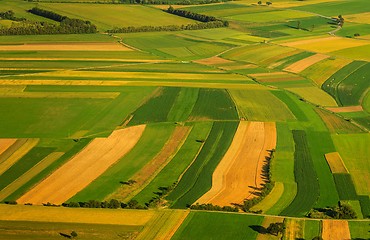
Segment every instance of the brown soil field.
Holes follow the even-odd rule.
[[[197,203],[211,203],[215,205],[225,206],[234,203],[241,203],[246,199],[254,197],[255,188],[259,188],[264,181],[262,177],[262,169],[265,162],[265,157],[269,155],[268,151],[276,147],[276,132],[275,123],[251,122],[241,122],[235,135],[232,144],[213,174],[212,181],[212,188],[200,198],[198,199]]]
[[[18,45],[0,45],[0,51],[132,51],[132,49],[126,47],[120,44],[116,43],[74,43],[38,43]]]
[[[326,239],[329,240],[333,239],[338,240],[349,240],[351,239],[350,232],[348,224],[348,222],[344,220],[323,220],[322,238],[326,240]]]
[[[61,204],[73,196],[84,188],[108,169],[112,165],[132,149],[140,138],[145,128],[145,124],[133,127],[127,128],[114,131],[108,138],[96,138],[70,160],[16,201],[19,203],[30,203],[38,205],[40,204],[49,202],[55,204]]]
[[[18,140],[16,139],[0,139],[0,155],[4,152],[12,145]]]
[[[354,112],[363,111],[363,109],[361,105],[357,105],[359,106],[352,106],[344,107],[330,108],[326,108],[329,110],[333,112],[339,113],[346,112]]]
[[[140,191],[163,169],[176,153],[177,151],[182,145],[190,132],[191,127],[177,126],[172,135],[158,154],[138,172],[130,179],[137,181],[132,186],[124,185],[111,195],[110,195],[105,199],[116,199],[124,201],[131,197],[135,195]]]
[[[299,73],[301,72],[312,65],[329,57],[328,55],[320,54],[316,54],[312,56],[311,56],[296,62],[285,68],[284,70],[287,71],[295,73]]]
[[[234,61],[227,60],[217,56],[214,56],[209,58],[203,59],[202,59],[194,61],[195,62],[200,64],[209,65],[213,65],[222,64],[231,63]]]
[[[349,173],[339,153],[337,152],[331,152],[333,153],[329,153],[325,154],[325,157],[328,163],[332,173]]]

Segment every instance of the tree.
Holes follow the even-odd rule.
[[[275,223],[271,223],[266,230],[268,231],[266,232],[272,235],[278,236],[279,233],[283,233],[283,232],[285,228],[284,223],[279,222]]]
[[[312,239],[313,240],[322,240],[324,239],[320,236],[317,236]]]
[[[72,231],[70,235],[74,238],[76,238],[78,236],[77,232],[73,231]]]
[[[258,1],[258,5],[261,5],[262,3],[262,1]]]
[[[268,6],[273,4],[271,3],[273,2],[268,1],[266,3]]]
[[[301,23],[300,21],[297,21],[297,29],[300,29]]]

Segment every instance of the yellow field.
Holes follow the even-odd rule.
[[[39,141],[39,139],[27,139],[23,145],[19,148],[9,157],[2,162],[0,164],[0,175],[10,168],[10,167],[25,155],[34,147],[36,146]]]
[[[325,157],[329,165],[330,169],[332,173],[349,173],[339,153],[337,152],[331,152],[333,153],[329,153],[325,154]]]
[[[274,187],[270,193],[260,202],[256,205],[254,206],[249,210],[254,211],[262,210],[262,212],[266,212],[267,211],[275,205],[283,194],[284,192],[284,184],[280,182],[275,182]]]
[[[156,216],[149,221],[146,226],[140,234],[134,239],[139,240],[155,239],[158,240],[170,240],[183,221],[184,221],[190,211],[186,210],[163,210],[158,212]]]
[[[143,226],[158,213],[158,211],[144,210],[104,209],[75,208],[57,207],[32,206],[18,205],[8,205],[0,204],[0,220],[13,221],[35,221],[54,222],[56,223],[61,222],[80,223],[103,224],[130,225],[136,225]]]
[[[42,43],[34,44],[12,45],[0,45],[0,51],[131,51],[133,50],[118,43],[89,43],[83,42],[85,43]]]
[[[301,72],[312,65],[325,59],[330,57],[328,55],[320,54],[316,54],[312,56],[311,56],[296,62],[285,68],[284,70],[287,71],[295,73],[299,73]]]
[[[211,203],[215,205],[224,206],[230,205],[233,203],[242,203],[244,199],[253,198],[256,190],[250,187],[259,188],[264,181],[262,178],[262,169],[265,162],[265,157],[268,156],[268,150],[275,148],[276,142],[276,131],[274,123],[252,122],[240,122],[239,126],[233,140],[232,144],[220,163],[215,170],[212,177],[212,188],[200,198],[196,201],[199,203]]]
[[[337,104],[335,100],[327,93],[317,87],[303,87],[301,88],[286,88],[286,89],[299,95],[305,99],[315,104],[317,104],[323,106],[337,106]]]
[[[293,219],[286,219],[285,223],[286,225],[286,227],[284,235],[284,239],[286,240],[290,240],[303,239],[304,235],[304,231],[302,223],[303,223],[303,220]]]
[[[261,225],[265,228],[267,228],[271,223],[282,222],[284,221],[284,218],[282,217],[268,216],[267,215]],[[280,240],[280,238],[276,236],[268,234],[258,234],[256,240]]]
[[[285,43],[281,43],[281,45],[302,49],[310,51],[318,52],[323,53],[327,53],[344,49],[349,48],[366,45],[370,43],[369,41],[352,39],[348,38],[344,38],[332,36],[331,37],[321,38],[308,39]]]
[[[28,192],[16,201],[22,203],[27,203],[40,204],[49,202],[55,204],[62,204],[87,186],[94,180],[102,174],[112,165],[132,149],[141,137],[146,125],[141,125],[133,127],[127,128],[114,131],[108,138],[97,138],[92,141],[81,151],[65,164],[54,172]]]
[[[349,240],[351,239],[350,232],[348,224],[348,222],[344,220],[323,220],[322,238],[325,239],[345,240]]]
[[[352,60],[341,58],[337,58],[335,59],[327,59],[318,63],[315,64],[306,69],[302,72],[301,71],[302,75],[306,76],[310,79],[314,81],[319,87],[331,76],[336,72],[345,66],[352,62]]]
[[[61,157],[64,153],[65,152],[53,152],[47,156],[39,162],[29,170],[0,191],[0,201],[4,200],[5,198],[13,193],[22,186],[46,168],[55,161]]]
[[[364,12],[366,13],[361,13],[349,15],[346,15],[346,20],[350,22],[362,23],[369,24],[370,22],[370,12]]]
[[[12,145],[18,140],[16,139],[0,139],[0,155],[4,152]]]
[[[326,2],[330,2],[341,1],[339,0],[311,0],[309,1],[274,1],[274,7],[281,8],[289,8],[301,6],[315,4]]]

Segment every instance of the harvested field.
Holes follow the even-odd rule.
[[[0,139],[0,156],[3,153],[12,145],[18,140],[16,139]]]
[[[322,233],[322,238],[325,239],[345,240],[349,240],[351,239],[350,232],[348,224],[348,222],[344,220],[323,220],[322,223],[322,228],[323,226]]]
[[[333,153],[329,153],[325,154],[325,157],[329,165],[330,169],[332,173],[349,173],[339,153],[337,152],[331,152]]]
[[[140,240],[152,239],[161,240],[170,240],[190,212],[191,211],[185,210],[166,210],[164,211],[158,212],[156,216],[149,221],[144,229],[135,239]]]
[[[158,213],[156,211],[124,210],[117,209],[113,211],[108,209],[98,209],[76,208],[65,208],[37,206],[8,205],[0,204],[0,220],[13,221],[19,221],[52,222],[57,223],[61,222],[82,223],[107,224],[128,225],[144,225]]]
[[[350,106],[344,107],[330,108],[326,108],[329,110],[336,113],[341,113],[346,112],[344,113],[351,112],[359,112],[363,111],[363,107],[360,105],[356,106]]]
[[[0,201],[2,201],[7,197],[9,196],[21,187],[42,171],[49,166],[58,159],[65,153],[63,152],[53,152],[39,162],[33,167],[10,184],[0,191]]]
[[[117,43],[75,43],[40,43],[34,44],[12,45],[0,45],[0,51],[133,51],[129,48]]]
[[[39,139],[27,139],[24,143],[7,158],[0,161],[0,175],[4,173],[7,170],[15,163],[25,155],[34,147],[36,146],[39,141]]]
[[[135,175],[130,178],[136,181],[136,183],[132,185],[124,185],[114,193],[105,199],[125,199],[133,197],[135,195],[145,187],[167,164],[175,155],[178,150],[182,145],[190,132],[191,128],[183,126],[177,126],[170,138],[161,150],[157,156],[156,156],[139,171]]]
[[[319,38],[300,40],[293,42],[286,43],[282,43],[282,45],[292,47],[294,47],[310,51],[325,53],[331,52],[353,47],[361,46],[369,44],[369,42],[367,41],[360,41],[353,39],[330,36],[332,37]]]
[[[304,233],[303,220],[295,219],[286,219],[285,222],[286,227],[284,235],[284,239],[289,240],[303,239],[304,237]]]
[[[212,179],[212,188],[197,201],[199,203],[210,203],[222,206],[231,205],[231,203],[242,203],[245,198],[253,198],[254,188],[259,188],[263,182],[262,173],[262,169],[265,162],[265,157],[268,156],[268,151],[276,147],[276,129],[274,123],[252,122],[241,122],[235,135],[232,144],[213,174]]]
[[[315,54],[315,55],[308,57],[292,64],[284,69],[286,71],[292,72],[295,73],[299,73],[301,72],[312,65],[329,57],[328,55],[320,54]]]
[[[145,124],[115,131],[107,138],[96,138],[80,152],[76,155],[68,162],[61,167],[16,201],[22,203],[27,203],[40,204],[48,202],[56,204],[60,204],[66,201],[89,184],[103,173],[118,160],[132,149],[140,138],[145,128]]]
[[[209,65],[227,64],[234,62],[233,61],[227,60],[217,56],[213,56],[215,57],[205,58],[207,59],[202,59],[194,61],[195,62],[200,64]]]

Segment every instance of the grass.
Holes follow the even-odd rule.
[[[45,9],[51,10],[63,15],[73,18],[78,18],[91,21],[93,24],[97,25],[99,30],[104,31],[115,27],[134,26],[145,26],[150,25],[154,26],[171,25],[175,23],[179,25],[193,23],[194,21],[186,18],[182,18],[174,15],[168,14],[158,9],[142,6],[129,5],[91,4],[79,4],[57,3],[40,3],[38,7]]]
[[[313,206],[316,202],[319,196],[320,192],[319,182],[317,177],[311,155],[309,150],[309,146],[305,132],[301,130],[292,130],[293,138],[295,143],[294,162],[294,171],[295,179],[297,183],[297,194],[292,203],[286,208],[281,213],[281,215],[290,216],[301,216],[307,213]]]
[[[145,123],[158,122],[167,122],[167,117],[180,91],[180,88],[158,88],[154,93],[154,95],[136,110],[133,114],[133,118],[130,120],[129,125],[136,125]]]
[[[311,86],[313,87],[292,88],[285,88],[288,90],[293,92],[297,94],[308,101],[309,101],[315,104],[323,106],[337,106],[337,104],[335,100],[328,94],[315,86]]]
[[[325,123],[330,132],[333,133],[343,134],[350,133],[360,133],[364,131],[357,126],[332,113],[320,109],[316,109],[316,111],[320,116]]]
[[[172,239],[176,240],[179,239],[247,239],[255,239],[258,233],[251,228],[251,226],[258,226],[262,224],[263,218],[262,216],[252,216],[239,214],[208,212],[191,212],[185,220]]]
[[[298,102],[285,92],[281,91],[273,91],[272,93],[287,105],[290,110],[294,115],[298,121],[307,121],[308,119],[305,113],[300,107],[301,104],[298,104]]]
[[[184,174],[175,188],[167,198],[173,203],[171,208],[185,208],[193,203],[211,188],[212,184],[212,175],[214,170],[226,152],[232,140],[238,124],[237,122],[215,122],[209,135],[200,153]]]
[[[370,49],[370,44],[365,45],[361,46],[350,47],[332,52],[330,53],[337,56],[340,56],[353,59],[366,61],[370,61],[370,58],[368,54],[366,54]]]
[[[172,106],[167,116],[168,121],[185,121],[189,116],[190,115],[197,100],[199,92],[199,89],[195,88],[181,88],[181,89]]]
[[[370,164],[368,156],[370,155],[370,151],[368,147],[366,147],[370,138],[369,134],[348,134],[346,135],[334,135],[332,136],[335,146],[337,150],[340,154],[350,174],[355,177],[352,179],[353,181],[358,195],[370,195],[370,187],[368,183],[370,176],[369,174],[370,170]]]
[[[242,117],[250,121],[282,121],[293,120],[296,118],[294,116],[285,104],[279,99],[269,91],[263,91],[241,90],[231,90],[229,91],[237,105],[240,113]]]
[[[107,35],[99,34],[59,34],[57,35],[53,35],[53,42],[67,42],[65,43],[72,42],[112,42],[117,40]],[[0,36],[0,44],[10,44],[31,43],[46,43],[50,41],[50,36],[46,35],[23,35],[21,39],[19,36]]]
[[[370,234],[369,229],[370,221],[348,221],[349,227],[350,228],[351,238],[356,239],[368,239],[370,238]]]
[[[304,223],[304,238],[307,239],[313,239],[313,238],[321,235],[321,229],[320,231],[321,226],[320,225],[320,221],[305,220]]]
[[[127,181],[146,164],[157,155],[171,135],[172,131],[174,130],[174,126],[166,124],[156,124],[152,125],[148,125],[139,141],[131,151],[124,156],[115,164],[80,192],[70,199],[69,201],[103,200],[115,192],[118,191],[121,185],[121,181]]]
[[[195,123],[188,137],[183,145],[172,160],[162,170],[141,192],[133,198],[142,204],[149,202],[152,198],[157,196],[156,192],[158,192],[160,187],[167,187],[178,181],[181,176],[181,174],[185,172],[187,168],[197,156],[197,155],[203,147],[203,143],[197,142],[200,140],[206,139],[212,127],[212,123],[208,122],[201,123]]]
[[[199,91],[198,98],[193,108],[192,112],[190,116],[190,120],[238,120],[238,115],[237,110],[229,94],[226,90],[218,89],[200,89]]]

